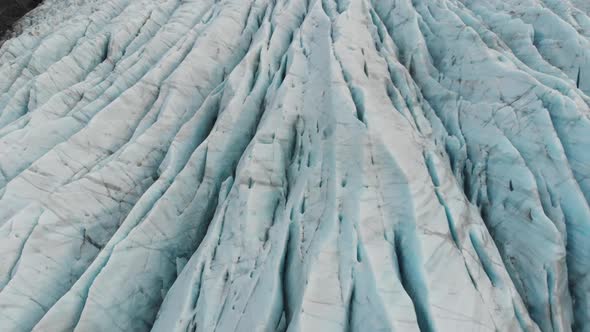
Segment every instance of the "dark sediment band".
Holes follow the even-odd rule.
[[[0,0],[0,39],[10,30],[14,23],[18,21],[20,18],[40,4],[43,0]]]

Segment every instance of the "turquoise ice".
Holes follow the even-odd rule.
[[[590,331],[590,5],[581,0],[48,0],[22,19],[0,47],[0,331],[290,331]]]

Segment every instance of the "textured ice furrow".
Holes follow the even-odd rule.
[[[294,182],[286,209],[291,225],[283,279],[285,283],[286,295],[285,322],[290,330],[307,330],[317,328],[328,331],[339,331],[347,328],[351,321],[346,314],[352,312],[352,286],[351,281],[356,245],[347,241],[351,235],[342,232],[343,207],[347,194],[347,186],[354,186],[358,180],[350,173],[345,156],[354,156],[355,144],[339,148],[336,142],[345,139],[342,135],[343,129],[359,130],[354,115],[354,105],[351,99],[341,101],[337,96],[347,95],[345,85],[330,45],[330,22],[319,1],[311,4],[300,34],[301,47],[297,47],[292,66],[309,79],[302,82],[295,82],[295,91],[302,91],[301,106],[294,109],[299,112],[295,126],[296,143],[289,175]],[[340,82],[342,89],[336,89],[332,87],[333,82]],[[335,104],[340,107],[340,112],[333,112]],[[322,86],[314,91],[311,86]],[[326,113],[317,112],[322,109],[326,109]],[[312,49],[314,43],[321,45]],[[339,251],[345,255],[336,255]],[[323,311],[325,315],[316,315]]]
[[[174,257],[173,255],[182,256],[187,254],[182,252],[191,253],[197,243],[195,245],[190,243],[195,241],[194,236],[198,237],[201,235],[197,234],[190,236],[186,235],[187,230],[186,227],[188,226],[185,221],[181,219],[178,226],[182,227],[178,232],[174,232],[171,234],[163,234],[163,236],[170,237],[168,241],[164,238],[154,241],[150,238],[145,238],[144,234],[150,234],[154,231],[149,231],[149,228],[156,227],[152,223],[157,221],[159,219],[154,219],[161,217],[161,213],[165,211],[165,208],[169,201],[161,201],[162,204],[160,204],[148,215],[146,220],[142,222],[146,227],[141,226],[144,230],[148,227],[148,231],[143,231],[138,234],[139,228],[130,233],[129,237],[122,242],[120,246],[125,249],[120,250],[115,250],[115,254],[113,255],[110,263],[115,265],[108,265],[104,268],[105,272],[100,272],[106,274],[104,275],[111,275],[106,272],[112,269],[119,271],[122,267],[128,271],[132,271],[136,268],[129,265],[129,264],[124,258],[128,255],[128,251],[133,251],[134,254],[141,256],[144,251],[146,255],[148,254],[153,257],[154,253],[149,254],[153,249],[149,247],[157,246],[162,253],[168,252]],[[79,324],[78,323],[78,328],[84,330],[86,325],[87,327],[90,322],[95,322],[92,324],[97,324],[98,320],[93,318],[86,318],[92,316],[97,309],[92,309],[96,302],[104,301],[105,296],[103,291],[101,291],[102,296],[98,297],[94,296],[92,291],[96,288],[99,289],[104,286],[100,285],[101,278],[99,274],[97,279],[98,284],[92,288],[89,296],[91,300],[86,306]],[[157,288],[158,284],[166,290],[167,285],[161,285],[161,281],[149,279],[142,282],[145,286],[146,292],[151,292],[154,296],[155,305],[159,304],[157,299],[161,297],[161,288]],[[176,266],[172,266],[161,273],[164,280],[173,280],[176,272]],[[196,208],[197,206],[201,206],[200,210],[204,206],[211,205],[197,199],[196,206],[190,208],[191,214],[194,216]],[[135,323],[139,319],[140,311],[132,305],[128,310],[135,310],[135,314],[127,314],[135,318]],[[206,150],[207,161],[211,158],[216,159],[215,157],[216,151]],[[233,113],[222,109],[222,117],[220,121],[225,117],[229,116]],[[209,213],[207,212],[211,208],[205,208],[202,212],[203,218],[208,218]],[[206,189],[211,184],[204,184],[202,189],[204,189],[203,194],[207,194],[210,190]],[[153,317],[153,313],[148,312],[143,314],[147,317],[145,319],[147,320]],[[186,183],[182,183],[175,188],[177,188],[182,191]],[[120,289],[112,296],[122,296],[122,290]],[[219,167],[218,171],[227,172],[226,167]],[[213,175],[208,172],[202,171],[205,172],[204,176],[209,177]],[[264,84],[256,90],[264,91]],[[112,283],[112,278],[108,276],[108,284]],[[238,141],[247,141],[250,139],[240,139]],[[215,140],[213,140],[207,144],[214,144]],[[178,193],[174,193],[173,188],[172,195],[178,195]],[[131,289],[129,291],[135,291],[135,286]],[[140,268],[142,264],[140,263],[136,267]],[[143,268],[146,268],[146,263],[143,264]],[[185,249],[182,247],[187,247],[192,249]],[[145,308],[152,311],[155,309]],[[126,277],[121,274],[122,279]],[[171,158],[176,158],[173,156],[168,156]],[[85,315],[88,310],[89,314]],[[194,234],[194,230],[190,232]],[[166,258],[162,255],[162,259]],[[174,263],[174,259],[172,259],[172,263]],[[169,275],[172,271],[173,275]],[[118,324],[119,326],[123,326],[122,324]],[[254,77],[255,72],[252,73]],[[234,84],[231,82],[230,86]],[[248,94],[248,91],[244,92]],[[206,149],[210,149],[207,146]],[[176,160],[172,160],[173,163]],[[134,271],[129,273],[135,273]],[[149,242],[142,244],[147,241]],[[234,75],[234,77],[238,77]],[[156,282],[156,284],[152,283]]]
[[[126,170],[126,168],[129,169],[129,166],[134,167],[135,167],[134,163],[136,162],[138,167],[141,169],[142,166],[145,167],[150,167],[150,164],[157,166],[160,163],[156,161],[155,163],[151,162],[149,162],[149,160],[142,160],[143,158],[139,156],[138,160],[132,163],[126,162],[124,162],[124,167],[116,171],[117,167],[113,169],[112,167],[105,168],[106,174],[119,174],[124,176],[126,175],[132,177],[126,181],[130,181],[132,182],[128,184],[134,186],[132,187],[136,187],[138,185],[135,181],[145,181],[140,178],[134,179],[135,176],[132,175],[128,173],[131,170]],[[167,150],[167,146],[165,145],[161,147],[154,151],[148,148],[151,145],[146,145],[147,142],[142,142],[140,146],[139,144],[139,149],[140,150],[134,149],[138,151],[129,151],[133,149],[128,148],[126,152],[131,154],[128,155],[138,157],[138,152],[140,155],[144,153],[143,151],[147,152],[148,154],[144,157],[149,158],[153,158],[157,160],[159,158],[154,156],[149,156],[154,152],[158,152],[158,150],[160,154]],[[113,184],[110,185],[110,187],[105,185],[106,192],[105,192],[101,195],[106,195],[110,198],[116,201],[123,199],[126,195],[120,198],[111,198],[110,196],[114,194],[116,196],[121,188],[114,184],[118,181],[113,181]],[[96,178],[91,176],[82,178],[82,182],[86,179],[90,180],[92,182],[96,183],[97,180],[103,182],[105,181],[103,177],[104,176],[99,176],[99,179]],[[177,122],[182,121],[183,117],[178,115],[179,114],[175,114],[170,117],[170,119]],[[84,215],[87,217],[93,214],[95,218],[101,218],[100,214],[94,213],[91,212],[93,211],[86,211]],[[108,230],[108,228],[112,227],[107,225],[109,224],[103,224],[102,228],[103,227],[107,227],[107,233],[105,234],[101,234],[103,238],[104,237],[110,237],[110,232],[112,232]],[[49,204],[51,206],[60,205],[59,200],[57,203],[54,198],[53,201],[50,197],[48,205]],[[71,210],[66,213],[66,215],[69,215],[69,219],[73,217],[77,214],[75,210]],[[100,116],[104,116],[104,114],[109,114],[104,112],[106,112],[106,111],[99,114],[99,118],[94,119],[90,124],[90,125],[94,124],[98,121],[100,121]],[[126,205],[129,204],[133,205],[134,201],[126,202],[123,200],[120,204],[122,203]],[[75,138],[80,135],[80,133],[85,134],[86,127],[83,130],[75,136],[73,137]],[[145,135],[148,137],[158,137],[162,135],[153,134],[151,135]],[[72,197],[67,195],[64,199],[64,197],[60,197],[60,200],[67,199],[67,197]],[[109,189],[115,189],[115,193],[111,193]],[[147,165],[142,165],[142,161],[143,162],[145,162],[147,161]],[[80,199],[80,193],[77,193],[78,199]],[[65,191],[67,194],[67,190],[61,190],[62,192]],[[125,211],[124,207],[121,212]],[[200,48],[194,48],[200,50],[202,49]],[[133,146],[133,142],[132,141],[131,147]],[[45,232],[49,231],[46,228]],[[158,119],[160,120],[163,118],[161,117]],[[147,174],[152,173],[153,173],[153,171],[152,171]],[[76,182],[71,183],[75,185]],[[100,205],[101,205],[106,203],[100,203]],[[150,103],[148,98],[148,104]],[[145,106],[141,107],[145,109]],[[176,111],[180,111],[177,108]],[[123,156],[126,154],[120,154]],[[143,178],[146,175],[142,175]],[[63,188],[67,188],[69,186],[67,186]],[[98,194],[100,192],[94,192]],[[17,286],[13,286],[18,288],[18,284]],[[89,198],[92,199],[91,195]],[[14,284],[15,281],[10,285]],[[54,262],[56,258],[54,257]],[[135,114],[139,114],[141,113],[137,113]],[[140,172],[138,175],[141,174]],[[169,126],[171,125],[166,125]],[[91,128],[93,127],[88,127]],[[100,239],[99,242],[101,241]],[[18,273],[17,276],[18,278]],[[15,280],[14,278],[12,279]],[[11,300],[6,300],[9,301]]]
[[[402,224],[398,225],[399,230],[394,230],[396,233],[396,240],[402,244],[396,244],[398,249],[398,253],[402,256],[397,258],[401,261],[402,269],[408,269],[412,270],[411,275],[415,278],[414,274],[420,273],[419,270],[414,273],[413,269],[419,269],[418,267],[420,263],[415,264],[420,261],[415,256],[416,254],[414,253],[421,251],[415,249],[408,245],[410,243],[414,243],[417,241],[410,239],[412,233],[411,228],[413,227]],[[441,319],[441,322],[435,323],[438,319],[430,317],[433,314],[429,313],[432,309],[428,309],[429,305],[424,301],[425,295],[420,293],[424,287],[417,284],[412,284],[407,284],[407,288],[412,294],[414,299],[414,303],[418,311],[420,309],[422,313],[418,312],[418,318],[421,324],[421,328],[425,329],[434,328],[434,324],[445,326],[444,319]],[[425,235],[430,236],[442,232],[435,227],[430,226],[426,223],[422,226],[422,221],[426,221],[430,217],[424,216],[416,216],[416,222],[419,226],[421,230],[417,231],[419,239],[421,237],[422,227],[424,228]],[[388,186],[389,181],[385,181],[384,175],[381,175],[382,178],[380,182],[385,182],[386,187],[396,186],[393,183],[400,181],[404,182],[409,180],[404,180],[405,175],[399,175],[399,180],[391,180],[392,184]],[[384,138],[383,141],[386,142],[399,142],[403,141],[402,137],[406,136],[411,137],[413,136],[410,134],[405,135],[401,134],[396,139]],[[384,122],[384,120],[389,118],[388,113],[390,114],[392,112],[382,113],[374,119],[381,119],[374,124],[378,126],[377,123]],[[405,127],[405,121],[395,120],[395,116],[393,119],[393,123],[400,123],[395,125],[399,130]],[[405,148],[396,148],[393,150],[402,151],[407,151],[405,156],[412,156],[411,149]],[[413,203],[419,206],[426,206],[435,200],[430,197],[427,201],[422,204],[420,203]],[[390,198],[384,201],[388,202],[393,201],[399,201],[404,199],[402,198]],[[407,212],[411,214],[398,219],[402,220],[406,220],[411,217],[412,212]],[[386,154],[387,147],[386,150],[377,155],[373,158],[376,160],[378,159],[380,155]],[[365,99],[372,100],[381,100],[375,96],[371,96]],[[371,110],[375,111],[375,112],[379,110],[379,107],[375,105],[372,105]],[[411,184],[423,182],[419,180],[408,181]],[[370,49],[370,46],[365,50],[365,56],[371,53],[367,49]],[[412,194],[408,194],[408,196],[415,197],[420,197],[421,195]],[[437,218],[441,218],[441,213],[440,208],[437,213]],[[432,304],[433,309],[434,307],[434,311],[438,310],[436,303]],[[349,60],[344,62],[348,64],[355,61],[351,58]],[[353,30],[355,26],[349,23],[344,26],[350,26]],[[400,207],[398,208],[394,208],[393,211],[400,211],[403,209]],[[381,133],[387,131],[383,130],[376,129],[376,132]],[[430,240],[426,240],[425,243],[433,243],[436,241]],[[366,117],[369,119],[371,118],[371,113],[367,113]],[[370,129],[372,126],[370,121],[366,123]],[[363,83],[362,86],[370,86],[370,83]],[[506,310],[512,311],[511,304]],[[408,126],[410,128],[415,128],[416,124]],[[417,155],[413,155],[415,159],[421,158]],[[359,74],[353,76],[355,77],[362,77],[359,72]],[[422,188],[417,190],[421,192],[425,190]],[[426,133],[428,128],[424,128],[423,131]],[[354,44],[352,41],[345,44]],[[412,255],[415,257],[410,258],[406,257]],[[371,91],[380,91],[375,89],[371,89]],[[432,296],[434,299],[440,296]],[[380,72],[380,70],[376,69],[375,72]],[[438,273],[434,273],[431,275],[438,275]],[[389,166],[394,168],[399,166]],[[342,34],[347,36],[351,34],[349,34]],[[438,248],[437,247],[437,251],[442,249]],[[358,27],[355,31],[359,31]],[[422,160],[421,164],[425,164]],[[452,236],[446,235],[450,238]],[[375,61],[370,63],[376,63]],[[428,253],[426,256],[430,256]],[[467,274],[464,275],[467,277]],[[394,115],[397,113],[393,113]],[[410,188],[412,187],[410,184]],[[412,252],[413,254],[409,254]],[[467,327],[463,327],[464,329]]]
[[[16,224],[10,221],[4,225],[1,229],[5,243],[2,254],[2,263],[0,268],[0,272],[2,276],[0,283],[0,291],[4,288],[15,272],[21,257],[24,246],[37,224],[42,210],[39,206],[31,206],[30,208],[22,211],[23,216],[16,215],[14,219],[17,220],[21,219],[25,221]]]
[[[302,317],[308,317],[306,316],[308,315],[312,316],[304,320],[304,322],[306,321],[310,321],[316,323],[313,325],[317,326],[317,324],[325,324],[321,322],[324,320],[316,321],[314,320],[316,319],[313,315],[313,314],[306,314],[306,315],[302,315]],[[344,179],[340,185],[341,186],[347,187],[349,185],[348,183],[348,179]],[[338,219],[342,219],[344,215],[340,214]],[[330,319],[325,323],[328,324],[329,324]],[[328,328],[329,325],[326,325],[323,327]],[[309,286],[309,284],[308,282],[307,287],[311,287],[313,286]],[[318,302],[318,305],[321,305],[319,304],[323,302]],[[360,253],[356,255],[359,257]],[[297,252],[301,252],[301,248],[300,250]],[[198,286],[201,287],[202,287],[202,285]],[[513,310],[509,311],[512,312],[513,312]],[[305,311],[303,312],[307,312],[309,311]],[[298,145],[299,144],[295,145],[298,146]],[[342,327],[343,326],[339,327],[342,328]],[[290,275],[292,274],[287,274]],[[303,323],[298,323],[301,324]]]
[[[561,301],[569,301],[566,299],[570,296],[569,295],[566,289],[561,288],[563,289],[562,291],[558,291],[558,295],[554,295],[564,299]],[[554,226],[548,226],[550,227],[548,230],[544,231],[536,231],[541,233],[545,233],[547,232],[556,234],[556,232],[550,229]],[[476,128],[477,126],[476,124],[475,126],[471,123],[470,123],[467,125],[463,124],[463,127],[470,128]],[[563,244],[560,245],[559,243],[562,241],[558,240],[559,236],[555,236],[555,234],[553,237],[558,244],[558,246],[561,246],[563,249]],[[545,284],[545,278],[539,280],[539,284],[541,288],[542,288],[546,287],[541,285]],[[518,210],[522,209],[522,202],[518,202],[514,205],[516,206]],[[440,36],[438,36],[439,40],[448,40],[450,41],[455,39],[453,39]],[[420,78],[418,75],[414,75],[417,76],[419,84],[424,84],[426,83],[424,78],[422,78],[422,82],[421,83]],[[490,216],[490,219],[493,218],[497,220],[504,220],[507,218],[503,217],[496,217]],[[530,241],[526,241],[523,245],[527,246],[529,245],[533,245],[534,247],[534,242]],[[581,204],[582,208],[583,209],[588,208],[583,206],[586,205],[585,202],[579,202],[579,199],[578,202],[573,204]],[[504,209],[498,209],[490,208],[492,209],[488,209],[493,212],[492,213],[501,211]],[[541,316],[546,317],[548,316],[546,314],[537,313],[536,315],[539,319]],[[561,260],[561,254],[557,254],[556,258],[552,258],[552,260],[556,260],[557,259]],[[425,31],[444,31],[437,27],[436,29],[431,29]],[[483,123],[487,127],[491,120],[484,120]],[[460,93],[464,96],[466,92],[470,93],[472,91],[467,90],[467,91],[457,90],[459,91],[463,91]],[[519,288],[522,290],[523,285],[522,282],[517,282],[517,285],[522,288]],[[498,244],[502,247],[502,243],[508,243],[508,241],[500,241],[502,242]],[[540,291],[535,291],[536,294],[545,292],[542,290],[538,290]],[[539,129],[532,126],[530,126],[531,130],[535,130],[535,129],[539,130]],[[549,132],[553,132],[553,130],[551,130],[551,124],[549,124]],[[535,142],[529,142],[527,148],[530,148],[531,145],[530,144]],[[567,326],[570,324],[568,323],[567,322],[567,318],[566,317],[566,322],[563,324]],[[525,136],[521,134],[520,137],[521,141]],[[574,189],[573,187],[574,193],[577,189],[575,185],[574,184]],[[570,167],[566,166],[561,166],[564,167],[559,169],[561,169],[565,168],[566,169]],[[427,40],[427,44],[430,46],[431,45],[435,46],[431,43],[430,44]],[[431,55],[434,49],[430,49],[432,50],[428,53]],[[574,230],[574,234],[575,234],[579,232],[578,230]],[[481,99],[482,94],[478,94],[479,98]],[[583,250],[579,252],[582,256],[585,254],[582,254]],[[424,12],[427,13],[427,16],[430,15],[430,12]],[[457,86],[455,85],[455,87],[461,88],[460,84],[459,86]],[[562,157],[559,159],[563,160],[566,158]],[[541,204],[537,203],[535,205],[539,206]],[[540,133],[539,134],[543,132],[542,130],[538,132]],[[547,166],[543,165],[544,168],[547,168]],[[528,105],[523,105],[525,106],[521,106],[521,107],[525,107]],[[522,212],[526,214],[526,210]],[[551,225],[551,221],[547,224]],[[562,286],[560,287],[564,287],[562,282],[561,284]],[[531,301],[539,301],[535,299]],[[537,106],[538,105],[541,103],[537,102]],[[478,132],[478,136],[481,137],[481,136]],[[457,89],[452,87],[451,87],[451,89]],[[532,273],[525,273],[528,275]],[[465,133],[467,132],[463,131],[464,134],[467,134]],[[446,48],[446,50],[449,50],[449,48]],[[434,96],[433,96],[429,98],[434,98]],[[538,143],[535,143],[535,145],[538,145]],[[488,170],[489,173],[492,170]],[[582,266],[586,264],[582,263]],[[557,316],[560,316],[560,314],[557,314]],[[423,92],[424,90],[428,91],[429,90],[424,89]],[[501,173],[495,173],[498,174],[503,174]],[[572,189],[568,190],[571,192]],[[570,199],[569,202],[571,202],[573,203]],[[506,257],[505,255],[505,260],[507,260]],[[436,56],[435,58],[435,63],[436,61]],[[510,142],[509,145],[512,145]],[[492,158],[492,156],[488,157],[491,158]],[[543,106],[545,105],[541,105],[539,106]],[[481,110],[481,106],[479,106],[480,108]],[[468,146],[469,148],[469,144],[468,142]],[[497,237],[496,235],[496,239],[497,241]],[[527,287],[529,286],[525,286],[523,287]],[[461,63],[460,61],[457,62]],[[542,115],[542,112],[541,114],[538,115]],[[563,250],[562,248],[560,251]],[[456,46],[455,49],[457,49]],[[460,78],[463,79],[463,77]],[[440,87],[437,88],[440,89]],[[547,123],[547,121],[544,122]],[[486,144],[488,144],[487,141]],[[502,172],[506,173],[503,171],[502,171]],[[545,175],[542,176],[545,177]],[[479,91],[474,91],[477,92]],[[488,163],[487,161],[486,164]],[[487,188],[490,189],[492,188]],[[562,269],[564,268],[559,268]]]
[[[352,331],[361,330],[432,331],[584,331],[589,320],[590,184],[588,180],[588,59],[590,19],[582,1],[526,0],[462,1],[318,0],[189,1],[111,0],[104,3],[48,0],[19,23],[13,36],[0,47],[0,234],[0,328],[12,331],[148,331]]]
[[[231,160],[230,155],[225,158],[222,158],[219,167],[211,166],[203,166],[207,168],[202,170],[204,182],[200,186],[192,203],[181,211],[182,214],[178,221],[178,230],[173,229],[169,229],[166,233],[162,234],[163,238],[155,241],[151,238],[145,238],[144,234],[151,234],[153,230],[149,231],[154,227],[159,228],[158,221],[162,212],[166,212],[169,200],[161,201],[162,205],[154,211],[155,213],[148,215],[142,226],[133,232],[139,232],[142,228],[144,231],[135,235],[131,234],[127,244],[121,244],[121,251],[116,251],[120,256],[113,256],[113,265],[112,269],[117,270],[124,267],[127,271],[133,271],[140,268],[140,264],[135,267],[128,264],[125,259],[120,258],[127,256],[129,251],[133,251],[136,255],[141,256],[145,255],[154,256],[150,251],[150,247],[159,248],[162,252],[162,259],[169,255],[173,257],[183,257],[192,251],[199,242],[203,228],[205,228],[206,224],[195,228],[194,230],[187,229],[188,226],[186,218],[190,216],[194,218],[199,215],[203,220],[203,224],[210,216],[210,212],[211,206],[216,203],[204,198],[214,196],[214,191],[218,184],[216,184],[218,176],[214,174],[220,172],[227,173],[227,166],[222,166]],[[218,152],[214,150],[216,143],[215,139],[208,139],[205,144],[205,156],[207,159],[202,161],[208,163],[214,163],[213,160],[217,160],[216,156]],[[161,277],[166,284],[158,286],[165,290],[173,279],[176,273],[176,266],[173,265],[161,272]],[[161,295],[160,288],[156,288],[158,285],[151,285],[158,280],[144,280],[145,288],[154,294],[154,299],[156,306]],[[222,110],[222,116],[220,120],[233,114],[227,110]],[[176,188],[181,191],[187,183],[181,183]],[[209,167],[219,168],[212,174],[208,171]],[[154,264],[146,261],[143,268],[145,268]],[[144,314],[148,319],[153,316],[153,312]],[[138,310],[129,302],[130,307],[129,310]],[[121,296],[121,289],[112,296]],[[86,308],[92,316],[92,306]],[[79,325],[79,328],[83,330],[85,325]],[[112,279],[107,276],[109,285]],[[99,282],[96,287],[102,287]],[[178,193],[171,192],[174,195],[178,195]],[[105,298],[103,293],[100,298]],[[108,264],[105,270],[109,270]],[[128,291],[134,291],[134,287]],[[90,293],[91,299],[94,294]],[[195,218],[190,221],[195,222]],[[206,179],[210,179],[214,182],[212,182]],[[91,301],[89,304],[94,305]],[[124,274],[120,277],[124,278]],[[85,323],[82,319],[81,323]],[[84,312],[82,318],[84,319]]]
[[[517,16],[526,24],[529,24],[533,29],[533,36],[532,41],[541,56],[549,63],[558,68],[574,82],[578,81],[578,76],[587,72],[590,62],[588,50],[589,39],[583,34],[576,33],[580,28],[573,19],[569,17],[568,10],[564,8],[564,4],[556,1],[548,1],[539,4],[529,3],[518,3],[514,1],[508,1],[504,6],[510,6],[512,15]],[[588,92],[584,80],[580,80],[578,86],[582,91]]]
[[[16,173],[20,172],[37,158],[68,137],[83,127],[83,123],[71,123],[76,120],[71,117],[63,117],[63,112],[78,114],[74,110],[85,112],[84,121],[110,103],[129,87],[135,83],[149,68],[148,64],[144,63],[135,66],[133,71],[120,68],[115,51],[109,51],[110,55],[97,73],[96,77],[90,77],[81,85],[77,85],[53,97],[48,104],[30,115],[25,124],[36,127],[35,132],[46,129],[46,133],[35,135],[29,134],[23,137],[23,131],[30,132],[34,130],[21,130],[18,134],[14,133],[5,139],[10,146],[6,146],[5,152],[20,153],[20,165],[13,163],[5,167],[8,177],[5,181],[11,180]],[[175,34],[170,33],[157,35],[152,43],[147,45],[145,50],[153,50],[156,57],[147,57],[156,60],[161,56],[167,48],[161,47],[161,41],[175,42],[179,37]],[[192,13],[190,17],[180,17],[180,22],[175,17],[171,17],[171,24],[178,28],[178,23],[183,23],[189,19],[189,23],[199,17],[203,10]],[[21,151],[22,140],[27,140],[30,148]],[[110,37],[111,47],[116,47],[117,37]],[[112,69],[110,61],[118,64],[113,73],[109,74]],[[53,140],[46,139],[50,133]],[[17,167],[14,172],[6,167],[13,168]],[[36,143],[42,138],[42,144]],[[94,104],[90,102],[99,98]],[[108,78],[100,78],[108,74]],[[135,51],[135,58],[139,59]],[[48,119],[54,120],[48,123]]]
[[[216,104],[219,98],[218,94],[211,97],[210,102],[206,101],[195,117],[188,122],[180,131],[172,143],[166,158],[175,158],[171,161],[162,165],[166,165],[159,170],[160,175],[154,184],[145,192],[126,218],[119,228],[87,270],[73,286],[34,328],[41,331],[48,329],[69,330],[74,328],[86,301],[90,287],[110,259],[115,246],[126,240],[132,230],[147,217],[154,205],[167,190],[173,182],[180,170],[186,163],[190,152],[175,148],[176,145],[193,150],[195,144],[202,142],[204,136],[208,131],[206,127],[215,119],[217,109]],[[193,149],[189,148],[193,144]]]
[[[112,121],[112,117],[108,115],[108,109],[112,113],[117,113],[119,118],[126,121],[118,121],[122,126],[126,126],[125,122],[132,118],[126,117],[118,111],[118,106],[127,105],[121,108],[129,113],[134,111],[130,108],[131,104],[126,104],[128,99],[125,97],[133,94],[137,91],[148,96],[137,101],[136,106],[138,110],[149,109],[148,105],[155,102],[155,92],[160,90],[159,86],[164,79],[174,71],[183,58],[191,49],[193,45],[190,37],[182,43],[178,49],[173,49],[168,52],[169,55],[163,63],[156,70],[152,70],[137,83],[128,90],[123,90],[124,92],[120,96],[116,96],[112,102],[107,99],[108,106],[101,100],[98,101],[99,105],[90,104],[86,109],[95,114],[97,114],[97,118],[86,127],[83,126],[87,120],[82,121],[64,128],[69,131],[60,131],[60,137],[69,133],[74,134],[68,141],[67,146],[62,145],[58,145],[55,149],[49,150],[38,163],[45,164],[42,160],[68,158],[70,152],[65,152],[69,149],[76,149],[77,144],[76,141],[84,140],[84,137],[88,137],[87,132],[95,128],[100,128],[100,119],[109,119],[105,121]],[[98,154],[85,162],[79,159],[71,166],[70,176],[77,174],[86,167],[91,166],[100,159],[115,152],[115,147],[113,143],[120,145],[126,141],[123,139],[119,139],[119,143],[114,142],[107,146],[103,145],[109,141],[104,142],[101,150],[95,152]],[[120,95],[121,88],[117,87],[110,93],[107,89],[107,94],[116,93]],[[65,120],[72,121],[70,117],[55,119],[59,122]],[[26,171],[24,174],[20,174],[20,178],[26,176]],[[144,72],[146,71],[139,66],[135,66]],[[47,175],[53,172],[40,172]],[[91,140],[96,140],[96,137],[91,136]],[[61,182],[68,179],[56,180]],[[127,80],[124,77],[122,81]],[[151,93],[146,92],[149,89]],[[81,131],[76,133],[77,129]],[[107,132],[106,135],[112,135]],[[45,165],[51,165],[51,162]],[[140,76],[143,73],[139,72]],[[17,177],[16,181],[20,180]],[[80,119],[76,117],[73,119]],[[137,121],[140,119],[136,117]]]
[[[275,128],[272,126],[272,122],[269,120],[280,116],[280,109],[282,106],[277,105],[273,106],[268,106],[272,108],[264,114],[264,120],[268,124],[265,126],[259,127],[259,135],[257,140],[255,137],[254,142],[260,142],[246,151],[253,151],[250,153],[246,152],[247,157],[249,155],[251,156],[242,160],[238,169],[249,169],[241,166],[244,163],[250,163],[252,162],[256,164],[261,163],[266,163],[270,162],[269,166],[273,164],[272,160],[275,160],[275,163],[283,159],[287,160],[286,157],[280,159],[280,155],[276,155],[271,159],[267,158],[275,154],[267,154],[275,149],[278,153],[280,150],[272,147],[277,147],[281,145],[288,147],[292,145],[288,141],[284,141],[283,137],[287,138],[290,140],[293,138],[289,138],[289,127],[285,128],[288,130],[276,130],[276,137],[270,133],[266,133],[264,127],[271,129],[275,132]],[[276,197],[265,201],[272,204],[278,199],[281,200],[285,198],[278,198],[283,195],[287,194],[283,188],[282,190],[280,183],[286,181],[281,179],[285,174],[281,175],[280,168],[278,175],[272,175],[274,172],[270,174],[266,174],[266,172],[250,174],[244,174],[240,181],[236,181],[236,185],[240,187],[239,191],[243,191],[249,192],[250,190],[259,191],[265,195],[272,195]],[[258,240],[257,239],[264,238],[264,232],[267,232],[268,236],[272,236],[273,232],[268,230],[263,227],[258,231],[259,235],[249,236],[244,238],[245,240],[252,239],[241,245],[247,246],[234,254],[234,262],[237,258],[237,267],[238,271],[235,272],[237,278],[246,278],[249,274],[252,279],[256,280],[260,277],[256,274],[252,274],[247,271],[244,273],[238,272],[255,263],[259,259],[252,257],[248,252],[257,246],[249,250],[246,248],[254,246]],[[217,325],[217,320],[215,317],[219,315],[226,315],[225,310],[217,314],[213,313],[209,314],[202,312],[200,315],[201,319],[192,318],[188,316],[180,321],[178,321],[178,327],[182,329],[182,326],[190,326],[197,322],[201,322],[198,326],[206,330],[211,327]],[[168,324],[173,324],[176,322],[170,320],[169,315],[175,315],[180,313],[174,310],[170,312],[164,311],[159,322],[156,327],[168,326]],[[195,282],[195,287],[201,290],[196,293],[200,296],[191,301],[197,301],[197,299],[201,299],[201,292],[205,292],[210,288],[205,288],[200,284],[204,281],[198,276],[202,273],[197,268],[194,275],[202,280]],[[272,251],[274,257],[273,259],[276,271],[276,277],[278,277],[279,270],[278,268],[281,258],[279,248]],[[220,264],[210,263],[211,265],[215,264],[215,269],[221,272],[213,274],[220,276],[217,278],[225,278],[223,274],[224,269],[227,267],[227,264]],[[244,307],[245,303],[239,303],[232,305],[232,310],[244,310],[249,307]],[[269,325],[275,327],[281,317],[279,310],[278,315],[272,311],[275,316],[274,318],[275,322]],[[191,267],[198,268],[199,264],[193,264],[194,257],[185,270],[191,271],[194,268],[188,268]],[[219,324],[236,324],[237,322],[230,318],[230,321],[219,320]],[[216,240],[220,235],[216,234],[208,234],[204,242],[208,244],[207,239],[210,237]],[[192,302],[192,305],[184,310],[188,310],[187,315],[190,311],[197,315],[197,311],[193,311],[193,306],[197,305],[202,306]],[[222,253],[226,252],[219,249],[214,249],[214,252],[220,255],[231,255],[231,251],[225,254]],[[270,215],[264,218],[260,218],[260,222],[271,222],[273,220]],[[232,226],[231,224],[226,227],[222,227],[224,232],[237,226]],[[251,291],[251,287],[245,286],[243,291],[247,293]],[[224,213],[232,213],[237,207],[226,210]],[[271,213],[274,211],[275,206],[274,205],[269,207],[271,209],[265,209]],[[279,220],[281,214],[280,212],[275,215],[274,220]],[[229,304],[223,307],[229,312],[230,308]],[[255,224],[249,227],[253,227],[252,231],[259,227]],[[280,284],[275,288],[275,291],[281,289]],[[284,232],[288,230],[283,224],[282,228]],[[277,106],[279,107],[276,112],[271,110]],[[214,282],[216,281],[207,279],[207,282]],[[205,244],[201,247],[206,248],[209,246]],[[265,316],[258,313],[254,316]],[[256,209],[252,210],[248,207],[248,211],[256,211]],[[209,252],[209,254],[205,253],[203,255],[210,255],[213,253]],[[256,204],[255,201],[247,205]],[[216,217],[214,223],[219,222]],[[263,153],[258,157],[255,156],[260,153]],[[289,80],[289,75],[287,75],[286,80]],[[252,223],[257,219],[251,219]],[[220,259],[226,256],[221,256],[217,259]],[[248,317],[245,313],[241,315]],[[269,123],[272,127],[267,127]],[[237,315],[235,319],[240,319]],[[240,227],[244,227],[248,224],[243,224],[245,225]],[[253,308],[248,310],[257,310]],[[275,196],[280,193],[279,197]],[[275,83],[275,87],[279,84]],[[250,154],[254,152],[254,156]],[[280,241],[276,245],[280,245]],[[245,255],[247,257],[240,258]],[[232,281],[235,277],[231,277]],[[243,283],[246,281],[242,281],[239,283]],[[288,57],[292,58],[292,55]],[[258,153],[254,151],[260,151]],[[236,187],[234,190],[238,190]],[[228,279],[227,282],[231,282]],[[226,301],[230,301],[228,298]],[[274,309],[272,307],[268,309]],[[250,317],[254,317],[251,314]],[[249,241],[251,244],[248,245]],[[278,93],[280,94],[280,89]],[[275,194],[271,193],[275,192]]]

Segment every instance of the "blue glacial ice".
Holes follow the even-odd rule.
[[[47,0],[20,20],[0,47],[0,331],[221,331],[590,331],[590,5],[584,0]]]

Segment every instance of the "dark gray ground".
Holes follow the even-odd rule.
[[[0,39],[10,28],[16,21],[28,12],[37,6],[43,0],[0,0]]]

